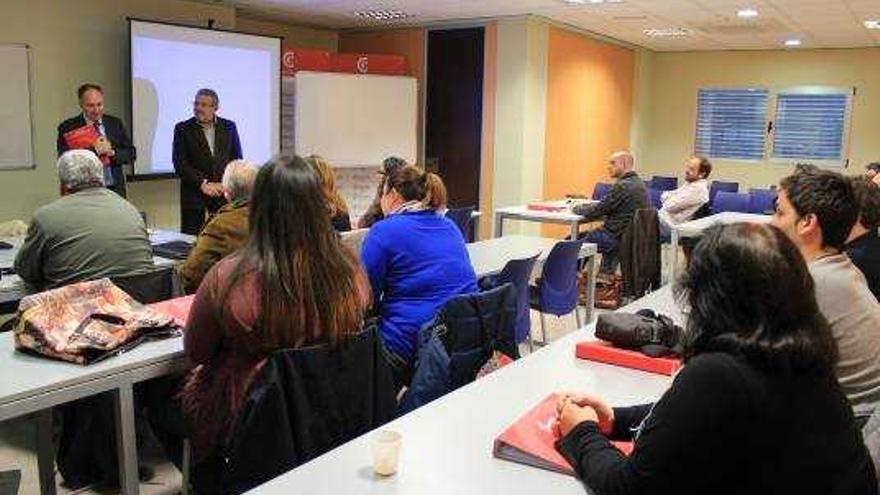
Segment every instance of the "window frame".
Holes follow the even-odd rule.
[[[692,133],[692,151],[697,155],[697,146],[700,111],[700,91],[707,91],[762,90],[767,91],[767,114],[764,120],[764,130],[765,134],[763,155],[760,159],[748,158],[735,158],[706,156],[710,159],[727,161],[746,164],[789,165],[802,162],[810,163],[823,168],[843,169],[849,165],[851,148],[852,113],[857,91],[856,86],[841,86],[811,85],[789,86],[777,89],[764,86],[743,86],[713,86],[701,87],[697,88]],[[776,140],[776,123],[778,115],[779,95],[790,95],[792,94],[835,94],[847,96],[847,105],[845,110],[841,140],[841,158],[837,160],[818,160],[807,157],[793,158],[778,158],[774,156]]]
[[[765,134],[763,152],[762,158],[740,158],[720,157],[706,156],[706,158],[717,160],[725,160],[753,164],[766,162],[768,141],[768,135],[767,131],[769,123],[768,118],[772,100],[774,94],[769,88],[758,86],[713,86],[698,88],[696,94],[695,118],[693,120],[693,141],[692,148],[694,155],[697,155],[697,148],[698,132],[700,121],[700,92],[703,91],[767,91],[767,109],[768,115],[764,118],[763,130]]]
[[[772,92],[771,101],[768,107],[771,112],[768,123],[772,125],[768,134],[766,156],[766,161],[772,164],[786,164],[805,162],[824,168],[845,168],[849,163],[852,110],[856,91],[856,87],[822,86],[818,85],[810,86],[800,86],[788,87]],[[846,106],[841,137],[841,155],[840,159],[823,160],[806,157],[798,157],[788,158],[775,156],[776,138],[776,123],[778,119],[779,105],[779,95],[841,95],[846,96]]]

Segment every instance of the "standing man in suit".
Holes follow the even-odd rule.
[[[242,158],[241,146],[235,122],[216,115],[219,105],[219,99],[215,90],[203,88],[196,93],[194,103],[194,117],[176,124],[174,131],[173,146],[173,161],[176,172],[180,179],[181,221],[181,232],[193,235],[199,234],[207,213],[214,213],[225,203],[221,181],[226,165],[231,161]]]
[[[77,91],[81,114],[63,121],[58,127],[57,144],[57,152],[59,157],[70,149],[64,136],[69,132],[90,125],[94,126],[101,136],[90,149],[98,155],[104,165],[104,173],[105,185],[122,197],[126,197],[126,183],[125,175],[122,165],[131,164],[136,160],[136,150],[123,123],[119,118],[104,113],[104,97],[102,87],[96,84],[87,83],[80,86]]]

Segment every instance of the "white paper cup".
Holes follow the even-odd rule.
[[[389,430],[380,430],[372,435],[371,443],[373,456],[373,469],[375,473],[384,476],[391,476],[397,472],[402,438],[401,434],[395,431]]]

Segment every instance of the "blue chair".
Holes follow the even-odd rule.
[[[511,260],[505,266],[499,275],[480,280],[481,289],[485,290],[503,285],[507,283],[512,284],[516,292],[515,342],[519,343],[528,340],[530,351],[533,350],[531,337],[531,329],[529,295],[529,287],[530,277],[537,259],[538,255],[528,258]]]
[[[475,207],[463,207],[461,208],[451,208],[447,210],[446,217],[453,221],[459,228],[466,243],[472,242],[473,236],[473,219],[472,215],[475,210]]]
[[[592,195],[592,199],[597,201],[601,201],[607,195],[610,190],[612,186],[611,184],[603,183],[596,183]]]
[[[748,194],[723,191],[719,191],[716,195],[712,203],[712,208],[715,213],[726,212],[737,212],[748,213],[750,206],[750,198]]]
[[[715,196],[719,191],[731,192],[735,193],[739,191],[739,184],[735,182],[713,181],[710,186],[709,197],[709,202],[713,204]]]
[[[749,197],[750,201],[749,212],[759,214],[767,214],[772,213],[775,209],[777,195],[777,191],[766,189],[749,189]]]
[[[652,207],[657,210],[660,210],[662,206],[662,201],[661,197],[664,190],[655,189],[653,188],[648,189]]]
[[[665,191],[674,190],[678,187],[678,181],[677,177],[653,176],[648,185],[649,188],[654,189],[661,191]]]
[[[545,313],[561,316],[574,311],[578,329],[581,325],[580,316],[577,311],[578,295],[577,285],[578,263],[579,254],[583,243],[583,239],[567,241],[559,241],[550,252],[544,264],[541,276],[538,280],[537,285],[530,287],[530,307],[540,312],[543,344],[547,344],[545,321]]]

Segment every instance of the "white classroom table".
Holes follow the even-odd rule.
[[[767,223],[772,219],[770,215],[733,212],[722,212],[702,218],[683,223],[671,228],[671,244],[673,253],[672,258],[671,276],[670,280],[674,282],[675,280],[678,262],[679,243],[681,238],[689,238],[701,236],[703,231],[716,224],[728,224],[740,222]]]
[[[550,251],[559,240],[548,238],[519,235],[509,235],[467,244],[469,255],[478,277],[493,275],[500,273],[509,261],[539,255],[536,268],[542,265]],[[588,278],[586,285],[586,317],[585,321],[589,323],[592,319],[593,313],[595,285],[595,264],[597,252],[597,244],[584,243],[579,254],[579,259],[587,258],[586,271]]]
[[[0,334],[0,355],[4,370],[0,378],[0,421],[35,413],[37,423],[36,440],[41,494],[55,494],[54,460],[52,438],[51,407],[106,392],[112,392],[115,411],[115,423],[120,469],[120,484],[124,494],[137,494],[139,482],[134,420],[133,387],[136,383],[169,374],[183,369],[182,338],[173,338],[155,342],[147,342],[124,354],[87,366],[52,360],[15,351],[12,332]]]
[[[32,292],[18,275],[12,274],[4,274],[0,280],[0,305],[6,306],[16,304],[25,296]],[[186,241],[191,243],[195,241],[195,236],[164,230],[150,231],[150,241],[152,245],[178,240]],[[18,238],[16,239],[3,239],[14,245],[14,249],[0,250],[0,268],[13,268],[15,257],[24,239]],[[178,261],[154,256],[154,263],[158,266],[162,266],[175,263]]]
[[[525,205],[500,208],[495,210],[495,216],[494,237],[501,237],[503,234],[503,223],[505,219],[520,220],[543,223],[568,225],[570,229],[569,239],[573,240],[577,238],[579,231],[579,226],[584,223],[589,223],[582,216],[572,213],[567,207],[567,203],[564,199],[559,201],[543,202],[541,204],[552,206],[566,207],[566,209],[556,212],[552,211],[536,210],[530,209]],[[579,204],[593,204],[599,201],[587,200],[585,201],[579,201]]]
[[[470,495],[503,494],[507,495],[564,494],[578,495],[584,492],[581,483],[573,477],[494,458],[492,452],[493,440],[510,425],[549,394],[558,391],[581,391],[597,394],[616,406],[633,405],[657,400],[672,382],[670,377],[577,359],[574,355],[575,343],[591,337],[593,325],[589,325],[521,359],[384,426],[402,434],[402,448],[398,474],[388,478],[376,477],[371,470],[370,432],[347,443],[254,489],[251,493],[265,495],[286,495],[292,493],[306,493],[310,495],[367,494]],[[669,315],[679,323],[683,319],[672,300],[671,287],[667,286],[625,307],[623,311],[650,308]]]
[[[14,350],[13,334],[0,334],[0,361],[4,366],[4,373],[0,374],[0,421],[34,413],[37,423],[36,438],[41,494],[55,494],[54,458],[51,431],[51,407],[105,392],[112,392],[114,399],[118,454],[120,461],[120,482],[124,494],[139,494],[132,388],[136,383],[184,370],[183,345],[181,337],[145,343],[126,353],[92,365],[83,366],[25,354]],[[531,256],[548,249],[557,241],[550,239],[510,236],[503,238],[469,245],[469,251],[473,253],[472,262],[478,277],[500,272],[498,265],[506,256],[512,259]],[[153,243],[177,239],[188,239],[183,234],[168,232],[157,232],[150,237]],[[587,247],[583,255],[591,252]]]

